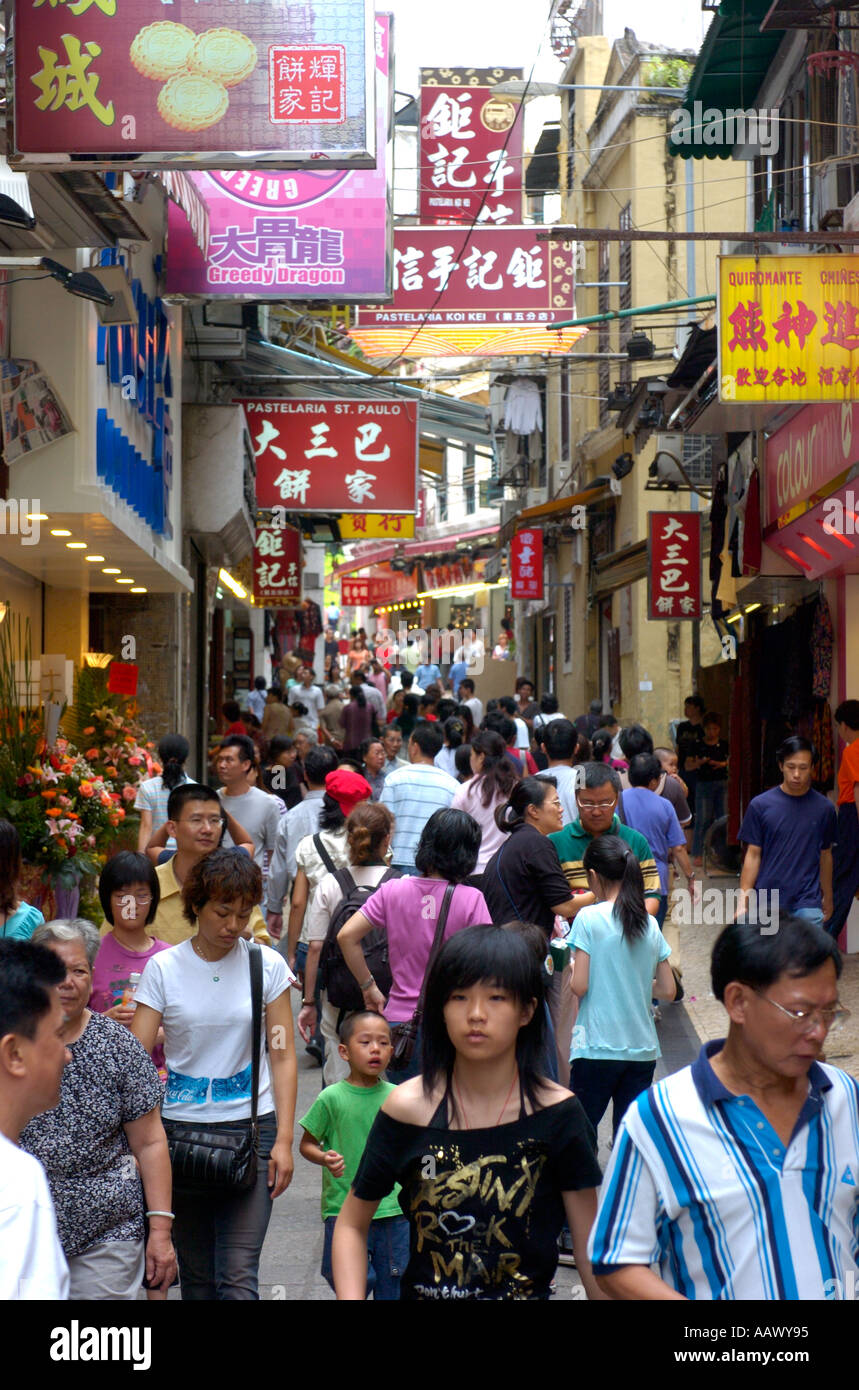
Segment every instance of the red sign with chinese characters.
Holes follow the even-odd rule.
[[[375,606],[394,603],[400,600],[414,598],[417,592],[415,579],[400,572],[387,570],[379,566],[372,568],[369,572],[357,577],[346,577],[341,580],[341,603],[345,606]]]
[[[569,242],[537,242],[535,226],[483,226],[469,233],[458,227],[405,226],[394,229],[394,298],[391,306],[361,306],[356,317],[360,327],[391,327],[427,324],[490,325],[552,324],[575,316],[573,249]]]
[[[299,531],[294,527],[270,525],[257,527],[253,557],[254,575],[253,590],[256,603],[265,606],[295,604],[301,602],[301,541]]]
[[[107,688],[110,693],[116,693],[132,697],[136,695],[138,687],[139,668],[137,664],[112,662],[109,669]]]
[[[494,93],[493,88],[499,82],[522,77],[522,70],[423,69],[421,73],[420,128],[420,220],[426,223],[471,225],[474,221],[498,225],[520,223],[522,210],[523,106],[517,99]]]
[[[39,155],[58,166],[74,155],[95,168],[107,158],[138,168],[165,166],[178,154],[184,167],[231,168],[324,160],[327,167],[374,166],[376,150],[373,85],[372,10],[369,0],[339,0],[336,17],[329,6],[296,5],[287,0],[240,5],[228,0],[17,0],[15,8],[14,160]]]
[[[415,513],[418,433],[418,403],[395,400],[340,400],[238,399],[245,410],[256,459],[256,500],[260,509],[283,508],[288,512],[359,512]]]
[[[510,561],[511,595],[512,599],[537,600],[544,598],[543,569],[543,530],[528,529],[516,533],[510,544]]]
[[[648,620],[702,619],[701,548],[701,514],[697,512],[650,511],[648,515]]]

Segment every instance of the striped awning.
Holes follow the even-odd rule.
[[[348,332],[369,360],[392,359],[402,355],[410,358],[511,356],[541,354],[567,354],[588,329],[553,329],[544,324],[520,325],[515,326],[493,325],[436,325],[420,327],[383,328],[353,327]]]

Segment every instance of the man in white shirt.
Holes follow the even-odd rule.
[[[254,684],[254,688],[247,697],[247,707],[254,716],[262,723],[266,702],[266,682],[264,677],[256,676]]]
[[[483,718],[484,711],[482,702],[475,695],[475,683],[469,676],[460,681],[459,692],[459,698],[470,710],[474,720],[475,728],[479,727]]]
[[[295,851],[301,839],[317,832],[325,790],[325,778],[338,767],[337,755],[331,747],[317,746],[309,750],[304,765],[308,789],[304,799],[281,818],[274,851],[271,860],[265,900],[269,930],[278,940],[282,931],[283,902],[291,880],[295,878],[297,870]]]
[[[315,672],[312,667],[302,666],[299,673],[300,683],[290,688],[287,701],[290,706],[299,703],[304,705],[307,710],[307,715],[304,720],[306,726],[317,730],[319,723],[319,715],[325,704],[325,697],[321,688],[314,684]]]
[[[222,783],[218,795],[224,808],[247,832],[253,842],[255,859],[262,865],[262,855],[265,850],[273,852],[280,821],[279,798],[254,786],[251,779],[255,760],[253,741],[246,735],[231,735],[222,742],[217,755],[217,771]],[[226,833],[223,840],[225,848],[234,843]]]
[[[576,801],[576,791],[580,770],[572,765],[579,734],[572,722],[563,717],[551,718],[542,735],[542,745],[548,761],[548,768],[536,776],[550,777],[555,780],[562,808],[564,827],[578,819],[579,813]]]
[[[68,1298],[68,1269],[58,1235],[55,1214],[46,1176],[39,1161],[18,1147],[19,1134],[34,1116],[59,1104],[62,1069],[71,1057],[62,1039],[64,1012],[57,989],[67,975],[63,963],[53,951],[20,940],[0,940],[0,1301],[62,1300]]]

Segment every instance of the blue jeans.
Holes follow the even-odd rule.
[[[178,1258],[182,1301],[258,1301],[258,1273],[260,1256],[272,1209],[267,1179],[268,1160],[276,1137],[276,1115],[272,1112],[259,1118],[258,1166],[256,1184],[250,1191],[232,1196],[216,1198],[205,1194],[189,1196],[177,1192],[174,1196],[174,1240]],[[244,1122],[227,1122],[209,1126],[214,1129],[233,1130]]]
[[[794,909],[791,915],[809,922],[819,927],[823,927],[824,919],[822,908],[804,907]]]
[[[668,901],[668,894],[660,894],[660,904],[655,916],[655,920],[662,931],[664,924],[667,913]]]
[[[326,1047],[326,1042],[321,1030],[322,1005],[320,979],[320,973],[317,969],[317,976],[314,997],[317,1011],[316,1015],[317,1019],[316,1027],[311,1042],[318,1047],[324,1058]],[[296,949],[296,972],[300,974],[303,980],[305,972],[308,953],[308,943],[299,942]]]
[[[409,1224],[405,1216],[374,1219],[369,1226],[368,1245],[367,1296],[373,1294],[375,1301],[398,1301],[400,1297],[400,1280],[409,1261]],[[332,1243],[336,1217],[332,1216],[324,1220],[324,1243],[321,1272],[331,1288],[335,1289],[332,1271]]]
[[[399,863],[392,863],[391,868],[398,871],[403,876],[418,876],[418,871],[414,864],[410,865],[407,865]]]
[[[397,1085],[420,1074],[421,1070],[422,1035],[419,1027],[411,1059],[401,1068],[395,1069],[390,1063],[386,1070],[385,1079],[393,1085]]]
[[[695,815],[693,841],[693,855],[702,856],[704,835],[712,823],[725,815],[725,781],[699,781],[696,790]]]

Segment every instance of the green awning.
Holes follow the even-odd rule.
[[[669,152],[684,158],[731,158],[733,142],[712,143],[701,138],[708,132],[711,138],[719,129],[715,117],[727,111],[753,109],[756,97],[783,37],[784,30],[761,32],[760,26],[773,0],[723,0],[705,38],[689,83],[687,94],[680,108],[687,115],[674,123],[668,139]]]

